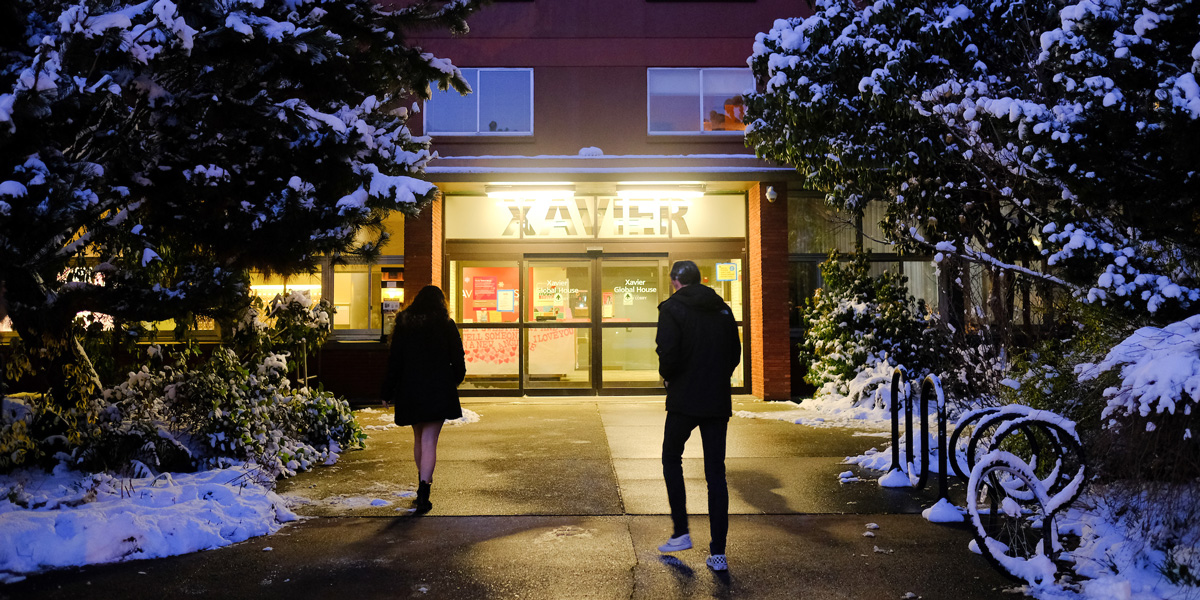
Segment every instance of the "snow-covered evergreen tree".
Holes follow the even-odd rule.
[[[421,0],[400,6],[367,0],[209,0],[196,2],[83,0],[72,4],[19,0],[3,4],[0,13],[0,278],[11,319],[24,344],[74,374],[74,394],[86,395],[98,383],[81,348],[68,332],[76,314],[85,310],[112,315],[119,321],[189,320],[191,316],[232,317],[247,303],[247,269],[286,273],[309,269],[320,256],[373,255],[383,242],[382,220],[391,209],[414,215],[435,193],[432,185],[417,178],[429,157],[429,139],[409,133],[407,103],[428,95],[430,85],[469,89],[455,66],[406,42],[413,28],[443,27],[462,33],[479,0]]]
[[[818,0],[814,16],[776,21],[771,31],[758,36],[749,62],[765,88],[748,96],[747,140],[761,156],[796,166],[833,203],[854,210],[873,200],[887,205],[886,225],[900,243],[937,253],[939,259],[953,256],[1071,287],[1081,299],[1166,322],[1194,312],[1200,299],[1199,172],[1196,160],[1200,150],[1200,6],[1190,0],[1040,0],[1016,3],[990,0],[880,0],[860,8],[851,0]],[[1052,269],[1033,273],[1022,261],[1044,255]]]
[[[871,276],[869,254],[859,253],[850,257],[848,262],[839,262],[844,258],[835,254],[821,265],[823,287],[807,302],[803,317],[805,333],[800,344],[799,359],[807,368],[805,380],[817,387],[817,396],[846,396],[856,405],[871,407],[877,389],[884,385],[890,390],[894,368],[901,367],[907,370],[906,380],[919,383],[929,373],[939,374],[949,363],[939,345],[924,301],[918,301],[909,294],[906,276],[890,271]]]

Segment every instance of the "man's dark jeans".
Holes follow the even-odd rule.
[[[668,411],[665,423],[662,462],[674,529],[672,538],[689,532],[685,485],[682,466],[682,456],[685,444],[694,428],[700,427],[705,473],[708,491],[708,508],[711,533],[710,554],[725,554],[728,525],[728,495],[725,471],[726,440],[729,417],[703,418]]]

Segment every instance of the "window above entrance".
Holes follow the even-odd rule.
[[[755,83],[750,68],[649,68],[647,72],[647,98],[648,131],[651,135],[714,134],[739,134],[744,132],[745,105],[742,94],[755,88]]]
[[[431,97],[425,104],[425,132],[429,134],[452,135],[533,135],[533,69],[491,68],[462,68],[461,72],[470,85],[473,93],[463,96],[453,90],[433,90]]]

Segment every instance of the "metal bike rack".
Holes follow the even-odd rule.
[[[994,481],[986,483],[1004,492],[1026,488],[1044,514],[1044,519],[1029,522],[1043,542],[1036,552],[1047,551],[1052,559],[1060,548],[1053,519],[1055,513],[1077,497],[1086,478],[1086,465],[1081,446],[1070,425],[1062,425],[1057,415],[1024,407],[1020,409],[982,409],[960,421],[952,437],[958,440],[967,426],[977,427],[968,446],[975,448],[980,429],[998,425],[996,442],[1011,434],[1024,434],[1034,447],[1029,453],[1038,457],[1049,449],[1037,449],[1035,430],[1044,432],[1054,448],[1050,454],[1062,461],[1074,456],[1078,467],[1070,485],[1063,484],[1059,493],[1075,492],[1071,498],[1058,498],[1026,463],[1029,459],[1007,453],[987,458],[991,462],[977,467],[983,474],[994,468],[1022,481],[1023,488],[1001,485]],[[957,448],[947,448],[947,422],[945,397],[939,378],[931,373],[922,380],[919,397],[921,422],[922,450],[919,475],[914,485],[910,474],[916,462],[913,420],[913,393],[904,393],[906,460],[901,464],[899,421],[901,388],[906,386],[907,371],[899,366],[893,371],[891,395],[892,439],[892,469],[900,469],[911,487],[924,490],[929,470],[928,425],[930,395],[936,403],[938,422],[938,499],[948,501],[949,452],[957,452]],[[1000,551],[986,543],[991,535],[980,515],[997,515],[996,498],[991,498],[992,506],[984,513],[970,500],[978,490],[968,489],[968,513],[976,528],[976,540],[984,557],[1000,572],[1014,579],[1032,581],[1029,574],[1037,569],[1013,569],[1008,563],[1028,561],[1019,551],[1002,561],[991,553]],[[968,458],[967,470],[978,470]],[[997,532],[1016,531],[1002,526]],[[960,469],[956,457],[954,468]],[[985,454],[993,448],[984,447]],[[1002,542],[1000,548],[1010,547]]]
[[[920,401],[921,421],[920,425],[923,449],[918,480],[913,487],[924,490],[929,469],[929,461],[928,450],[925,446],[928,439],[929,394],[934,392],[938,419],[938,437],[939,499],[948,499],[948,483],[946,447],[946,414],[945,399],[940,380],[935,374],[928,374],[921,383]],[[892,436],[892,468],[900,468],[899,437],[899,391],[907,376],[903,367],[897,367],[893,372],[891,392]],[[906,423],[905,438],[906,448],[903,472],[907,475],[915,460],[915,451],[913,441],[913,417],[912,394],[905,394],[904,407]]]

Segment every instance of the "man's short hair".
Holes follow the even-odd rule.
[[[670,272],[670,278],[684,285],[690,285],[700,283],[700,273],[696,264],[691,261],[685,260],[683,261],[676,261],[672,266]]]

